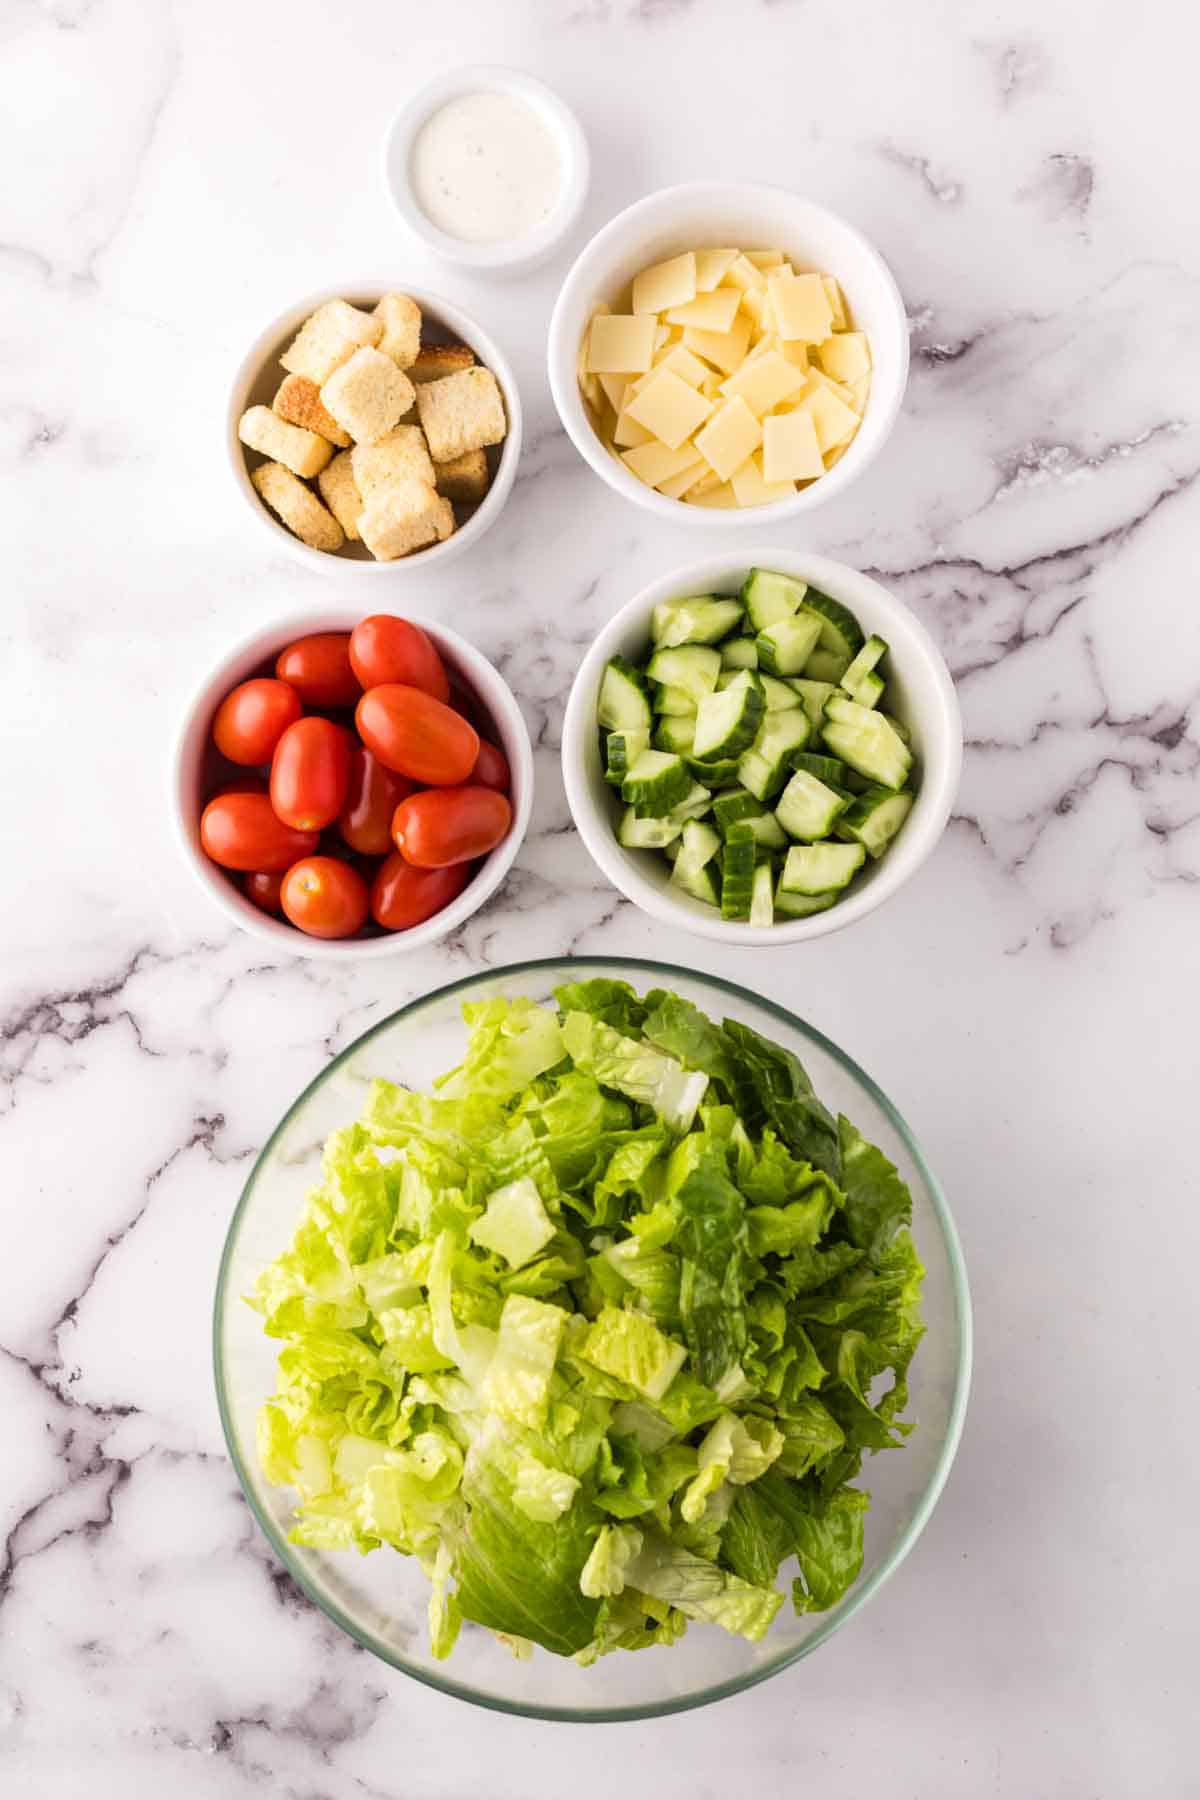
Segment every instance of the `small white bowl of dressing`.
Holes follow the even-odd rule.
[[[418,91],[395,117],[384,143],[384,177],[390,196],[406,226],[436,255],[459,266],[496,272],[526,270],[549,258],[576,224],[587,193],[590,163],[586,138],[573,112],[547,86],[525,73],[496,66],[469,66],[440,76]]]

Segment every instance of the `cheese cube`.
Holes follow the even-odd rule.
[[[751,320],[755,333],[761,335],[771,328],[768,313],[768,299],[764,290],[748,289],[741,296],[741,309]]]
[[[735,471],[762,442],[763,429],[757,418],[739,395],[725,402],[696,436],[696,447],[723,482]]]
[[[775,342],[783,356],[801,370],[807,372],[810,366],[807,346],[803,343],[798,341],[787,342],[777,337]]]
[[[656,440],[651,440],[648,444],[622,452],[622,460],[637,477],[648,485],[655,487],[699,465],[693,445],[687,444],[675,450]]]
[[[643,270],[635,278],[632,285],[632,310],[634,314],[655,314],[686,304],[695,298],[697,290],[696,255],[692,252],[687,252]]]
[[[780,266],[786,261],[781,251],[769,249],[761,250],[748,250],[743,253],[749,261],[761,270],[770,270]]]
[[[679,500],[700,478],[708,473],[702,458],[698,458],[678,474],[658,484],[658,490],[666,497]]]
[[[653,315],[595,315],[592,320],[588,336],[587,369],[592,374],[618,373],[635,374],[650,370],[655,348],[657,321]]]
[[[818,444],[823,455],[853,437],[859,426],[859,416],[842,402],[830,388],[824,386],[808,387],[802,398],[801,405],[812,417]]]
[[[739,506],[749,507],[772,503],[792,496],[795,492],[795,484],[791,481],[770,484],[765,481],[762,470],[761,454],[755,454],[731,474],[730,483]]]
[[[721,384],[721,391],[726,397],[741,396],[755,416],[760,418],[783,401],[806,387],[806,376],[775,349],[751,361],[749,357],[739,370]]]
[[[820,274],[797,275],[779,271],[771,273],[768,283],[774,327],[783,339],[819,344],[832,334],[832,310]]]
[[[736,287],[740,290],[751,288],[763,288],[766,284],[766,276],[740,252],[722,279],[722,285]]]
[[[730,331],[726,333],[711,332],[685,326],[683,340],[686,347],[727,374],[733,373],[740,365],[749,347],[751,321],[743,315],[739,315]]]
[[[869,373],[849,384],[850,396],[848,403],[861,419],[865,413],[870,390],[871,378]]]
[[[697,291],[701,293],[713,291],[719,284],[739,254],[735,248],[711,247],[696,251],[696,275]]]
[[[665,315],[671,324],[724,333],[732,328],[741,300],[740,292],[734,288],[719,288],[710,293],[697,296],[685,305],[674,307]]]
[[[638,393],[661,371],[674,373],[693,387],[699,388],[710,372],[709,367],[682,345],[672,345],[661,353],[652,370],[629,384],[627,399],[631,400]]]
[[[596,382],[615,413],[621,413],[626,391],[631,384],[623,374],[613,374],[607,373],[596,377],[587,377]]]
[[[712,403],[679,376],[669,371],[656,373],[653,380],[636,396],[624,415],[644,427],[670,448],[677,449],[712,413]]]
[[[846,384],[850,384],[867,374],[872,366],[866,334],[858,332],[845,332],[831,336],[817,347],[816,355],[822,370],[830,376]]]
[[[845,404],[850,406],[852,398],[852,389],[835,380],[819,369],[810,367],[808,378],[808,390],[810,391],[818,387],[826,388]]]
[[[843,331],[849,328],[848,312],[837,280],[830,275],[822,274],[821,278],[830,305],[834,330]]]
[[[716,489],[721,484],[718,475],[706,465],[702,465],[704,471],[684,493],[682,497],[687,502],[694,502],[701,496]]]
[[[833,468],[850,447],[850,442],[841,444],[824,455],[824,465],[826,472]]]
[[[631,418],[627,410],[623,410],[618,416],[612,434],[614,444],[618,449],[628,447],[639,447],[654,442],[654,434],[646,428]]]
[[[768,416],[762,424],[764,480],[769,484],[814,479],[823,473],[824,467],[813,418],[803,409],[788,413]]]
[[[739,504],[731,484],[726,482],[717,485],[696,496],[693,503],[705,507],[727,509],[735,509]]]

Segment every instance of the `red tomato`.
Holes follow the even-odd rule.
[[[292,924],[307,934],[323,938],[342,938],[354,935],[366,921],[369,908],[369,890],[362,876],[340,859],[318,855],[305,857],[290,868],[283,879],[281,897],[283,912]]]
[[[371,889],[370,904],[372,917],[382,926],[393,931],[405,930],[433,916],[455,899],[471,879],[472,871],[468,864],[459,864],[441,869],[419,869],[412,866],[397,852],[393,852],[378,870]]]
[[[397,806],[392,825],[393,841],[405,859],[419,868],[434,869],[472,860],[488,853],[506,836],[512,821],[512,807],[505,796],[482,786],[462,786],[448,789],[430,790],[412,796]]]
[[[317,848],[317,832],[292,829],[278,818],[267,795],[263,793],[224,793],[211,800],[202,814],[200,832],[202,847],[213,861],[228,869],[249,872],[269,872],[287,869],[300,858],[310,854]]]
[[[478,757],[469,779],[471,784],[490,788],[500,792],[508,792],[510,785],[510,777],[508,765],[503,753],[486,739],[481,739]]]
[[[360,697],[361,689],[349,662],[350,634],[341,632],[312,634],[291,644],[279,656],[276,663],[276,676],[293,687],[306,705],[313,707],[354,706]]]
[[[274,914],[282,913],[281,891],[283,871],[264,872],[260,871],[246,875],[244,887],[247,897],[263,911]]]
[[[398,683],[417,688],[446,704],[450,696],[449,680],[439,654],[427,634],[414,624],[391,615],[373,615],[361,621],[350,635],[349,657],[353,671],[364,690],[386,684]]]
[[[301,698],[295,689],[282,681],[265,678],[257,678],[245,682],[233,689],[222,702],[214,717],[212,734],[217,749],[230,761],[243,767],[269,763],[279,739],[288,726],[300,718],[302,710]]]
[[[338,820],[338,829],[343,839],[353,850],[368,856],[386,855],[392,850],[391,823],[396,806],[413,791],[413,784],[385,767],[370,751],[357,746],[351,751],[349,784],[344,804]]]
[[[472,726],[448,707],[421,690],[403,684],[385,684],[369,690],[358,703],[355,720],[362,742],[386,767],[417,782],[436,786],[460,784],[466,780],[477,759],[480,739]]]
[[[280,821],[297,829],[319,831],[333,822],[341,811],[349,784],[351,739],[347,730],[323,718],[304,717],[288,728],[279,741],[271,766],[270,801]]]

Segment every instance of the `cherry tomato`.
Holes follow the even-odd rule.
[[[351,738],[345,729],[322,718],[304,717],[289,727],[277,745],[271,768],[270,800],[281,822],[301,830],[319,831],[336,820],[345,800],[350,776]]]
[[[276,914],[282,913],[281,890],[284,875],[284,871],[258,872],[247,874],[244,884],[245,893],[252,903],[265,912]]]
[[[507,761],[502,752],[486,739],[481,739],[478,758],[469,778],[471,785],[483,786],[501,792],[508,792],[510,785],[510,776]]]
[[[371,856],[387,855],[392,849],[391,822],[396,806],[413,791],[413,784],[385,767],[370,751],[357,746],[350,753],[350,777],[345,801],[338,819],[338,829],[345,843],[361,854]]]
[[[408,862],[422,868],[441,868],[484,856],[506,836],[512,822],[512,810],[507,797],[481,785],[422,791],[400,803],[393,818],[392,831],[394,844]]]
[[[440,869],[419,869],[411,865],[397,852],[393,852],[380,867],[373,882],[370,899],[371,914],[377,923],[389,930],[405,930],[435,915],[457,897],[470,880],[473,872],[469,864],[464,863]]]
[[[295,688],[282,681],[258,677],[235,687],[223,700],[214,717],[212,735],[217,748],[230,761],[243,767],[269,763],[279,739],[288,726],[300,718],[303,705]]]
[[[360,697],[361,689],[350,664],[349,655],[350,633],[331,632],[311,635],[294,642],[279,655],[276,664],[276,676],[293,687],[306,705],[313,707],[354,706]]]
[[[409,621],[390,615],[373,615],[361,621],[350,635],[349,656],[353,671],[364,690],[386,684],[398,683],[420,689],[443,703],[449,702],[450,684],[439,654],[427,634]]]
[[[358,872],[339,859],[317,855],[298,860],[284,875],[281,893],[282,910],[289,921],[307,934],[323,938],[341,938],[353,936],[367,920],[369,907],[369,890],[366,882]]]
[[[288,869],[297,860],[314,852],[318,842],[317,832],[292,829],[278,818],[266,793],[222,793],[210,801],[202,814],[200,832],[202,847],[213,861],[228,869],[247,872],[269,872]]]
[[[447,706],[417,688],[400,684],[385,684],[369,690],[358,703],[355,720],[362,742],[386,767],[417,782],[437,786],[458,785],[466,780],[477,759],[480,739],[472,726]]]

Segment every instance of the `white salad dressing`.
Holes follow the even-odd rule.
[[[409,172],[414,196],[423,213],[438,229],[461,241],[484,244],[519,239],[546,221],[560,198],[563,182],[563,163],[554,135],[533,107],[508,93],[480,92],[458,96],[438,108],[423,124],[413,142]]]

